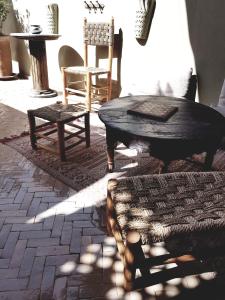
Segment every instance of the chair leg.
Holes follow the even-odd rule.
[[[28,110],[28,117],[30,129],[30,139],[32,148],[35,150],[37,149],[36,140],[37,140],[36,137],[35,133],[36,125],[35,118],[31,110]]]
[[[92,74],[88,73],[86,75],[86,80],[87,84],[86,89],[86,105],[87,111],[89,111],[90,113],[91,109],[91,83],[92,85],[91,80],[91,75]]]
[[[65,161],[66,160],[65,149],[64,132],[64,124],[61,122],[57,122],[58,139],[58,146],[59,154],[61,161]]]
[[[66,106],[68,104],[68,100],[67,96],[68,98],[68,93],[66,89],[67,85],[67,75],[65,69],[66,68],[61,68],[62,75],[63,81],[63,102]]]
[[[86,143],[86,147],[89,147],[90,145],[90,114],[89,111],[86,115],[85,113],[85,133]]]
[[[107,84],[108,88],[107,95],[107,101],[111,100],[112,94],[112,82],[111,77],[111,73],[110,71],[107,75]]]

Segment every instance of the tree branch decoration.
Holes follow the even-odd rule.
[[[5,21],[10,10],[10,6],[11,7],[8,1],[9,0],[0,0],[0,35],[2,35],[2,30],[3,24]]]

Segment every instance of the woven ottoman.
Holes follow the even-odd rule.
[[[35,150],[39,147],[59,155],[61,161],[66,160],[66,151],[71,149],[77,145],[84,141],[86,142],[86,147],[90,147],[90,120],[89,113],[82,105],[78,104],[68,104],[64,105],[60,101],[54,104],[27,111],[30,128],[30,133],[31,147]],[[46,122],[40,125],[36,126],[36,118],[39,118],[48,122]],[[81,119],[84,118],[84,127],[79,124],[73,122],[77,120],[77,119]],[[70,142],[67,146],[66,143],[73,138],[73,142]],[[50,143],[43,143],[44,140]],[[67,128],[64,128],[66,124]],[[84,136],[80,135],[84,133]],[[56,145],[56,147],[52,146]],[[41,144],[40,139],[42,142]]]
[[[108,230],[115,237],[118,249],[124,264],[124,289],[129,290],[140,289],[150,285],[156,284],[173,278],[215,270],[218,266],[218,260],[223,260],[225,248],[225,172],[181,172],[156,175],[150,175],[108,180],[107,212]],[[146,244],[150,249],[159,244],[164,248],[164,255],[151,256],[147,257],[143,250]],[[155,273],[149,273],[152,267],[166,264],[172,262],[177,263],[176,267]]]

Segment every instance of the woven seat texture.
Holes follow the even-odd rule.
[[[117,184],[111,193],[117,221],[122,233],[123,239],[125,240],[128,232],[132,230],[138,231],[141,235],[142,243],[151,245],[156,242],[165,242],[170,252],[191,252],[200,253],[205,247],[210,248],[220,247],[225,245],[225,172],[186,172],[184,173],[172,173],[157,175],[149,175],[118,179]]]
[[[76,72],[76,74],[81,74],[83,75],[87,73],[88,72],[89,72],[93,74],[97,74],[107,72],[107,70],[103,68],[95,67],[89,67],[77,66],[73,66],[71,67],[67,67],[67,72],[72,72],[70,73]]]
[[[32,114],[37,117],[53,122],[61,121],[69,119],[72,117],[78,117],[83,115],[86,111],[86,110],[83,105],[75,104],[71,104],[65,105],[61,103],[56,103],[51,105],[42,107],[34,110],[32,110]]]

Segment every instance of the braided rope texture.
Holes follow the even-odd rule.
[[[31,113],[35,116],[49,121],[56,122],[61,120],[65,120],[65,121],[71,118],[72,117],[78,117],[83,115],[86,110],[82,105],[78,104],[72,104],[64,105],[61,103],[57,103],[50,105],[39,108],[34,110],[30,110]]]
[[[112,46],[114,41],[114,27],[112,24],[108,23],[86,23],[88,24],[84,25],[84,41],[89,45],[108,46]]]
[[[225,172],[182,172],[157,175],[149,175],[117,179],[117,185],[110,191],[114,206],[117,220],[121,230],[124,240],[129,231],[134,230],[139,232],[143,243],[151,245],[156,242],[164,242],[169,252],[194,252],[199,254],[205,247],[213,249],[218,247],[225,246]]]
[[[135,34],[136,38],[146,38],[148,30],[148,21],[147,14],[145,10],[138,10],[137,12],[136,10],[136,15],[135,30]],[[147,22],[146,20],[147,18]]]

